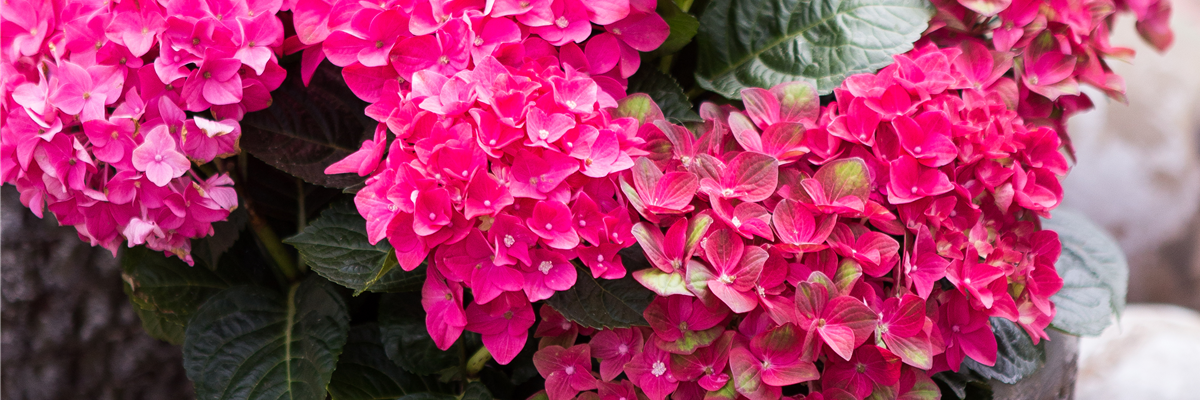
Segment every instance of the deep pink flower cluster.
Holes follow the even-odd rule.
[[[1056,131],[1024,122],[991,85],[996,78],[971,74],[994,65],[957,49],[927,45],[895,58],[896,62],[878,73],[852,76],[834,91],[836,101],[822,108],[812,87],[798,82],[742,91],[746,111],[706,104],[700,108],[705,122],[698,138],[682,127],[658,119],[646,136],[651,155],[635,158],[633,170],[621,176],[620,187],[643,218],[632,230],[654,268],[632,272],[639,281],[660,295],[644,313],[652,329],[602,331],[566,352],[590,352],[601,361],[600,380],[610,381],[621,371],[651,399],[699,399],[712,392],[758,400],[779,399],[782,387],[810,381],[823,396],[862,399],[873,393],[900,395],[933,387],[928,373],[958,369],[966,356],[988,366],[996,361],[997,344],[988,317],[1001,317],[1017,323],[1037,342],[1055,313],[1049,297],[1063,286],[1054,266],[1061,247],[1055,232],[1040,230],[1037,217],[1046,216],[1062,199],[1058,179],[1068,171]],[[568,399],[587,387],[579,381],[565,387],[551,386],[548,378],[550,400]]]
[[[1131,11],[1137,19],[1137,29],[1144,39],[1159,50],[1165,50],[1174,40],[1168,24],[1171,7],[1170,0],[934,0],[937,11],[926,36],[941,47],[959,47],[965,57],[976,60],[976,71],[963,71],[979,84],[1001,93],[1009,105],[1017,105],[1018,114],[1029,123],[1054,126],[1070,149],[1064,121],[1073,114],[1092,107],[1091,99],[1080,91],[1080,84],[1088,84],[1102,90],[1112,99],[1124,101],[1124,80],[1110,69],[1105,58],[1128,60],[1135,54],[1132,49],[1112,46],[1109,42],[1110,30],[1118,10]],[[992,68],[985,65],[987,61],[992,61]]]
[[[632,158],[643,154],[639,120],[614,111],[625,94],[625,79],[638,69],[639,51],[653,50],[667,38],[668,26],[654,11],[655,1],[595,1],[427,1],[372,4],[349,1],[300,1],[293,8],[297,37],[288,39],[288,51],[302,50],[306,74],[324,57],[340,67],[352,91],[371,103],[366,113],[379,122],[375,135],[360,150],[328,168],[326,173],[356,173],[370,178],[356,196],[357,209],[365,217],[370,243],[388,239],[402,268],[409,271],[427,261],[427,278],[422,295],[429,330],[439,348],[448,349],[465,329],[482,334],[484,344],[499,363],[508,364],[523,347],[535,318],[531,304],[574,286],[578,275],[571,259],[580,258],[594,277],[612,279],[626,275],[617,251],[635,243],[629,231],[636,217],[616,189],[615,174],[633,166]],[[471,289],[472,299],[464,299],[464,288]],[[604,31],[593,36],[596,25]]]
[[[274,60],[283,40],[283,23],[276,17],[281,1],[210,0],[206,1],[14,1],[5,3],[1,48],[4,96],[0,108],[0,176],[5,183],[13,183],[21,193],[21,201],[40,217],[47,206],[62,225],[75,225],[82,239],[115,251],[122,241],[171,253],[191,263],[189,239],[213,234],[211,223],[225,218],[238,203],[229,176],[216,173],[204,179],[190,171],[192,162],[202,164],[238,152],[239,121],[245,112],[266,108],[270,103],[270,91],[279,86],[285,73]]]

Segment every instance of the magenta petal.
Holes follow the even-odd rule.
[[[594,23],[600,25],[608,25],[618,21],[627,17],[630,12],[630,4],[629,0],[591,0],[582,2],[587,9],[587,13],[590,20]]]
[[[632,48],[642,52],[649,52],[658,48],[668,38],[670,28],[664,19],[656,13],[632,13],[627,17],[606,27],[607,30],[617,36]]]
[[[592,74],[602,74],[611,70],[616,67],[621,57],[621,53],[620,44],[616,36],[609,33],[601,33],[591,38],[587,43],[584,49]]]
[[[527,333],[523,332],[519,334],[513,335],[506,333],[483,336],[483,343],[492,355],[496,362],[502,365],[506,365],[512,361],[524,346],[528,337]]]

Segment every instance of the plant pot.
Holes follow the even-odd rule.
[[[1014,384],[1007,384],[994,380],[988,381],[993,388],[993,400],[1066,400],[1073,399],[1076,378],[1078,369],[1079,347],[1079,337],[1051,329],[1047,329],[1050,340],[1045,343],[1045,364],[1032,375]]]

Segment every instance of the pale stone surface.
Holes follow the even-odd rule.
[[[1119,399],[1124,400],[1193,400],[1200,397],[1195,387],[1200,374],[1200,313],[1173,305],[1138,304],[1129,306],[1123,314],[1119,324],[1111,326],[1098,338],[1081,338],[1078,380],[1076,384],[1075,398],[1093,400]]]
[[[1135,34],[1131,17],[1120,18],[1113,32],[1112,44],[1133,48],[1138,53],[1131,63],[1111,61],[1112,68],[1126,80],[1128,105],[1108,100],[1099,92],[1089,92],[1097,109],[1071,118],[1069,128],[1076,151],[1078,163],[1064,181],[1064,206],[1082,211],[1114,234],[1127,254],[1131,266],[1129,302],[1168,302],[1200,309],[1200,253],[1192,250],[1200,245],[1200,160],[1200,38],[1200,0],[1176,0],[1172,23],[1177,41],[1167,53],[1156,53]]]

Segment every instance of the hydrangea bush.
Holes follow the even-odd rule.
[[[774,0],[474,0],[92,1],[6,2],[3,9],[0,174],[35,214],[49,213],[94,245],[122,252],[125,288],[150,335],[183,345],[184,364],[200,398],[492,398],[706,400],[975,398],[997,381],[1011,384],[1037,373],[1050,330],[1096,335],[1125,301],[1123,256],[1090,224],[1053,221],[1073,155],[1065,119],[1092,106],[1083,84],[1123,102],[1124,82],[1106,63],[1134,54],[1107,41],[1118,13],[1132,14],[1141,37],[1161,51],[1171,45],[1170,3],[1097,0],[830,0],[799,4]]]

